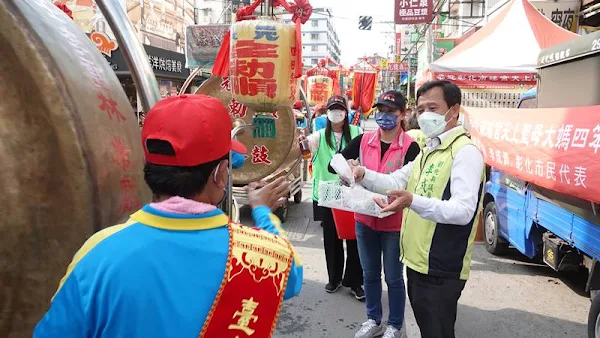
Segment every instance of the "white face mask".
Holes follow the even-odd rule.
[[[343,121],[345,117],[345,113],[347,113],[343,110],[329,110],[327,114],[328,119],[333,123],[338,123]]]
[[[445,117],[451,109],[449,109],[442,115],[438,114],[434,112],[427,111],[422,113],[418,116],[418,123],[420,128],[429,138],[433,138],[439,135],[443,132],[447,125],[449,121],[445,121]]]

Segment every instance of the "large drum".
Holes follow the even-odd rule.
[[[209,95],[218,98],[229,110],[233,122],[232,129],[236,126],[243,125],[257,125],[256,119],[257,115],[273,119],[276,131],[275,137],[265,137],[250,130],[245,130],[238,136],[238,140],[247,146],[248,152],[248,158],[243,167],[232,172],[233,183],[237,185],[243,185],[260,180],[272,174],[277,170],[285,168],[290,153],[295,143],[297,149],[295,119],[291,106],[283,106],[274,114],[258,114],[250,108],[244,106],[233,98],[228,79],[214,76],[203,83],[196,93]],[[299,159],[299,149],[293,154]]]
[[[142,177],[143,156],[138,125],[133,111],[115,74],[90,40],[68,17],[47,0],[0,0],[0,155],[2,159],[0,205],[0,337],[30,337],[34,326],[48,309],[50,301],[75,252],[89,236],[100,229],[120,222],[151,198]]]

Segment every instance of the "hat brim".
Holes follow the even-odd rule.
[[[378,102],[372,106],[372,108],[376,108],[379,106],[384,106],[395,110],[399,110],[400,108],[399,106],[392,102],[386,101],[382,101],[384,102]]]
[[[340,107],[345,110],[348,110],[347,106],[343,104],[338,102],[335,102],[330,104],[325,108],[329,109],[333,109],[331,108],[338,106],[336,107]]]
[[[238,141],[236,140],[232,140],[231,149],[232,150],[238,153],[243,154],[247,154],[247,147]]]

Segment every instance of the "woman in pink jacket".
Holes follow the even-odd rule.
[[[356,338],[380,337],[383,332],[383,338],[392,338],[405,336],[404,319],[405,301],[406,297],[403,276],[403,266],[400,260],[400,232],[402,220],[402,212],[381,219],[359,214],[355,214],[359,256],[363,270],[364,287],[366,295],[366,310],[368,319],[356,334]],[[378,109],[376,113],[376,121],[380,127],[375,131],[365,133],[353,139],[341,154],[347,159],[359,159],[361,164],[369,169],[384,173],[393,172],[416,158],[420,151],[419,145],[404,132],[403,123],[406,113],[406,100],[400,91],[387,91],[379,97],[374,107]],[[382,323],[382,292],[381,269],[383,254],[383,268],[387,286],[390,312],[386,329]],[[330,165],[329,171],[334,172]]]

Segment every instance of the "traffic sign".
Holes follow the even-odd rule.
[[[372,26],[373,20],[372,16],[359,16],[359,27],[358,25],[359,30],[371,30]]]

